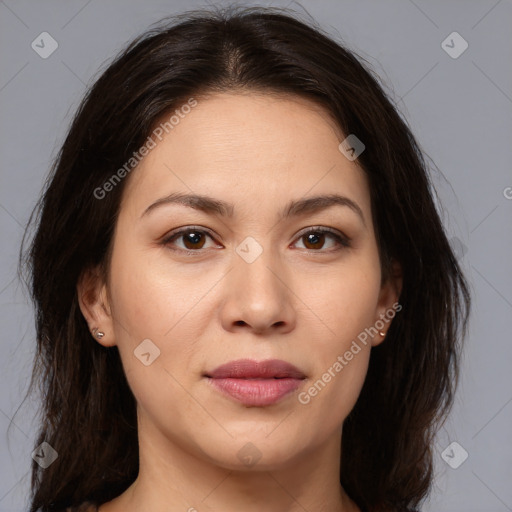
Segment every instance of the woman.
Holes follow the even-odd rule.
[[[29,255],[32,291],[37,312],[38,350],[31,387],[38,383],[44,392],[43,418],[33,456],[31,510],[168,511],[412,511],[427,497],[433,477],[432,438],[451,406],[457,379],[460,350],[469,308],[467,285],[452,252],[432,198],[425,162],[412,134],[375,79],[351,52],[284,10],[255,8],[191,12],[141,36],[122,52],[94,84],[78,110],[40,202],[37,229]]]

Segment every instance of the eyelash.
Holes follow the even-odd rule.
[[[339,247],[325,251],[321,249],[304,249],[310,252],[331,253],[350,247],[350,239],[329,228],[318,226],[313,226],[298,234],[297,241],[306,235],[311,233],[320,234],[326,234],[331,236],[339,245]],[[169,233],[161,242],[161,244],[168,247],[173,240],[177,239],[186,234],[193,232],[209,236],[213,241],[214,239],[212,234],[198,226],[188,226],[187,228],[177,231]],[[195,256],[205,251],[201,249],[194,250],[178,248],[179,249],[170,249],[172,250]]]

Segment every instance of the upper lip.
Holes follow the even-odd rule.
[[[263,379],[267,378],[288,378],[305,379],[305,374],[292,364],[282,360],[273,359],[258,362],[250,359],[240,359],[231,361],[218,367],[210,372],[206,373],[206,376],[212,378],[241,378],[239,379],[259,378]]]

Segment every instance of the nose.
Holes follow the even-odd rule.
[[[248,330],[258,334],[263,334],[275,332],[286,333],[294,329],[296,322],[296,314],[293,302],[294,296],[291,275],[276,259],[272,259],[268,251],[264,251],[253,263],[247,263],[242,259],[235,256],[234,267],[227,275],[224,281],[223,300],[221,311],[221,319],[223,327],[226,331],[234,332]]]

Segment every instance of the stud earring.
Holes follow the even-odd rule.
[[[387,333],[379,331],[380,336],[384,337],[386,334]]]
[[[92,332],[95,337],[99,339],[103,338],[105,334],[105,333],[101,331],[100,332],[98,328],[94,328]]]

